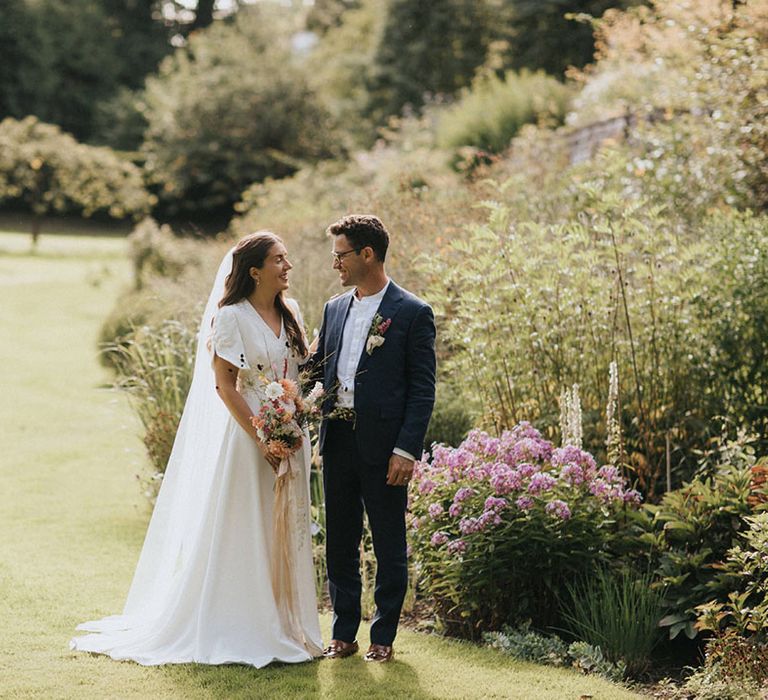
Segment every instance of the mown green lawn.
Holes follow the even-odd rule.
[[[640,696],[607,682],[570,671],[516,663],[494,651],[403,630],[397,640],[398,661],[387,666],[370,666],[359,658],[256,670],[242,666],[208,667],[193,665],[151,668],[70,651],[67,644],[77,622],[120,611],[146,527],[148,512],[138,492],[135,474],[142,469],[144,457],[137,424],[123,396],[109,389],[110,374],[98,364],[96,342],[98,328],[130,274],[124,240],[116,237],[43,236],[37,256],[29,255],[29,236],[0,232],[0,657],[0,698],[378,698],[395,699],[490,698],[615,699]],[[329,616],[322,618],[327,640]]]

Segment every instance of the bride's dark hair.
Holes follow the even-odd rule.
[[[261,269],[269,252],[274,245],[283,243],[279,236],[269,231],[259,231],[246,236],[238,243],[233,252],[232,272],[226,277],[223,297],[218,303],[219,308],[237,303],[246,298],[254,291],[255,282],[248,272],[253,267]],[[303,330],[299,322],[286,302],[282,291],[275,296],[275,305],[281,315],[288,339],[294,350],[303,358],[307,355],[308,350]]]

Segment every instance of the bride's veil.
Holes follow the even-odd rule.
[[[215,390],[215,379],[207,343],[218,302],[223,296],[226,277],[231,273],[234,249],[230,249],[221,262],[199,328],[193,378],[160,490],[124,609],[124,616],[131,619],[152,618],[159,613],[178,582],[189,574],[187,564],[203,527],[210,491],[213,468],[222,447],[228,412]]]

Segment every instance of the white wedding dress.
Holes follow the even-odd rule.
[[[303,662],[322,654],[312,559],[309,484],[310,445],[306,433],[303,447],[290,458],[290,487],[281,492],[281,534],[275,532],[275,475],[253,440],[233,419],[215,392],[210,353],[214,352],[239,368],[238,388],[255,414],[264,398],[260,376],[298,378],[298,359],[289,349],[284,327],[278,338],[247,300],[217,310],[225,276],[231,268],[231,252],[223,261],[201,325],[194,379],[123,614],[79,625],[77,629],[91,633],[71,640],[72,649],[105,654],[115,659],[129,659],[144,665],[194,662],[208,664],[241,663],[260,668],[274,661]],[[283,576],[275,578],[275,569],[281,569]],[[297,316],[299,308],[290,301]]]

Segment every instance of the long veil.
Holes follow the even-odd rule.
[[[221,262],[200,323],[193,378],[165,473],[122,615],[83,625],[78,628],[94,631],[131,627],[137,622],[154,618],[166,608],[169,597],[173,595],[175,580],[184,576],[188,554],[194,550],[203,526],[202,517],[210,491],[214,465],[222,447],[228,414],[227,409],[216,393],[213,369],[207,343],[218,302],[223,296],[226,277],[231,273],[234,249],[230,249]]]

